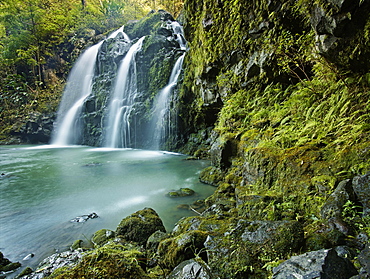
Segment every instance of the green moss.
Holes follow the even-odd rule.
[[[208,232],[201,231],[195,230],[191,230],[193,231],[186,232],[175,237],[169,238],[161,241],[158,247],[158,252],[160,260],[162,265],[166,267],[173,268],[181,262],[188,259],[194,258],[198,255],[203,254],[204,247],[203,244],[206,239]]]
[[[19,275],[19,277],[21,277],[31,274],[33,272],[32,268],[28,267],[26,267]]]
[[[57,279],[67,278],[133,278],[149,278],[140,266],[140,262],[145,258],[143,254],[137,250],[133,249],[127,250],[127,248],[121,245],[111,244],[94,250],[84,256],[80,262],[74,267],[70,269],[58,270],[50,276]]]
[[[189,188],[180,188],[180,189],[176,191],[172,191],[168,192],[167,196],[168,195],[170,197],[182,197],[191,196],[195,194],[195,191]]]
[[[71,249],[71,250],[75,250],[79,248],[83,248],[82,247],[83,240],[77,240],[72,244]]]
[[[158,230],[165,232],[165,229],[162,221],[154,210],[150,208],[144,208],[146,209],[140,210],[125,218],[121,221],[116,230],[116,235],[124,238],[125,240],[137,242],[141,244],[145,244],[150,235]]]
[[[221,182],[223,179],[223,175],[224,175],[221,170],[212,166],[210,166],[203,170],[202,171],[200,175],[200,180],[201,182],[215,186],[218,186]]]
[[[110,240],[115,237],[115,235],[114,231],[109,230],[105,229],[102,229],[94,233],[91,239],[92,242],[97,246],[101,246],[105,244]]]

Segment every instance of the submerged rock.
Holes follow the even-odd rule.
[[[100,217],[95,213],[93,211],[93,213],[86,215],[78,216],[70,220],[70,222],[75,223],[81,223],[85,222],[89,219],[94,219]]]
[[[298,256],[294,256],[273,269],[273,279],[286,279],[303,278],[307,279],[322,278],[329,278],[346,279],[358,273],[352,263],[347,259],[339,257],[337,253],[334,249],[324,249],[306,253]]]
[[[170,197],[180,197],[191,196],[195,194],[195,191],[189,188],[180,188],[179,190],[167,192],[169,193],[167,195]]]

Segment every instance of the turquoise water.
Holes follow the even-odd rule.
[[[148,207],[155,209],[162,219],[167,230],[171,230],[178,219],[194,213],[178,209],[177,204],[190,203],[199,199],[205,198],[213,193],[214,187],[200,183],[198,178],[200,170],[208,166],[208,161],[187,161],[184,155],[164,152],[127,149],[110,149],[83,147],[53,148],[49,146],[1,146],[0,151],[0,251],[12,261],[20,261],[25,266],[35,267],[39,261],[52,253],[66,249],[77,239],[87,240],[96,231],[103,228],[115,230],[121,219],[138,210]],[[183,198],[166,198],[166,192],[188,186],[196,192],[195,196]],[[71,218],[96,212],[100,218],[90,219],[83,223],[71,223]],[[36,255],[31,260],[21,261],[29,253]]]

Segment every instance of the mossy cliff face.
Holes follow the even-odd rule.
[[[335,209],[341,217],[338,221],[322,213],[320,208],[331,207],[330,202],[337,199],[335,190],[342,181],[370,172],[370,94],[370,67],[368,61],[370,46],[370,1],[250,1],[190,1],[185,2],[185,32],[190,48],[185,60],[185,74],[181,94],[183,104],[180,113],[188,141],[181,151],[199,157],[209,157],[213,165],[201,173],[201,180],[218,187],[214,195],[206,200],[208,208],[204,214],[209,218],[220,218],[231,227],[236,225],[239,219],[273,221],[299,221],[306,237],[300,249],[311,250],[332,247],[346,243],[346,237],[369,232],[369,214],[352,218],[360,222],[356,225],[345,216],[345,209],[359,204],[359,211],[366,211],[356,196],[346,195],[350,203],[343,203]],[[250,276],[263,276],[258,272],[268,272],[270,266],[288,256],[275,254],[267,256],[267,265],[251,264],[258,269],[246,271]],[[234,257],[232,264],[224,267],[230,272],[244,274]],[[233,224],[230,218],[236,218]]]
[[[247,4],[241,1],[186,1],[185,6],[186,23],[185,30],[190,49],[185,62],[185,74],[182,92],[184,104],[181,115],[185,124],[184,128],[189,140],[183,151],[198,155],[210,156],[214,168],[209,168],[210,183],[214,184],[212,174],[224,173],[224,181],[234,187],[239,195],[272,195],[291,203],[296,217],[305,220],[318,213],[317,209],[327,198],[341,180],[365,173],[370,170],[369,158],[370,154],[370,106],[369,99],[370,79],[369,64],[364,62],[370,50],[370,37],[369,1],[322,1],[281,1],[253,1]]]

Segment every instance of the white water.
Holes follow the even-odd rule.
[[[130,39],[126,33],[124,33],[124,26],[121,26],[120,28],[110,34],[107,39],[115,38],[119,33],[121,33],[126,41],[130,41]]]
[[[56,129],[54,132],[52,140],[52,145],[64,146],[76,143],[77,138],[76,138],[79,133],[79,128],[77,124],[77,121],[81,112],[82,106],[85,100],[91,93],[92,85],[92,81],[94,73],[97,54],[100,47],[103,42],[99,42],[99,43],[87,49],[80,57],[75,64],[68,78],[67,83],[58,112]]]
[[[141,37],[134,45],[133,44],[122,61],[118,71],[112,97],[108,109],[108,119],[105,138],[106,140],[105,146],[111,148],[126,147],[130,147],[130,117],[133,107],[137,91],[136,82],[136,71],[135,56],[137,52],[141,50],[142,44],[145,37]]]
[[[182,69],[183,62],[185,55],[185,53],[177,59],[177,60],[172,70],[170,78],[168,83],[166,87],[161,90],[156,99],[154,105],[154,109],[153,118],[155,125],[153,144],[155,149],[159,149],[161,142],[166,138],[167,138],[171,131],[171,118],[170,107],[171,95],[173,88],[177,85],[178,79]]]
[[[175,35],[176,35],[176,41],[179,43],[181,50],[186,50],[186,41],[183,34],[184,34],[183,28],[177,21],[173,21],[172,23],[171,21],[171,26],[173,30]]]

